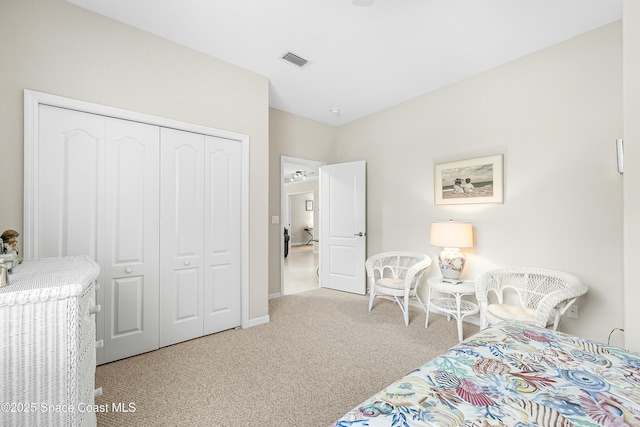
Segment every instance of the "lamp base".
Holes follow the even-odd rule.
[[[461,282],[460,278],[466,261],[465,255],[456,248],[444,248],[444,250],[439,254],[438,261],[443,278],[447,281],[455,282]]]

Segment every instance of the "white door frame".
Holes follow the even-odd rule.
[[[311,160],[287,156],[281,155],[280,160],[280,188],[281,202],[280,215],[281,213],[280,222],[279,238],[280,244],[280,287],[279,296],[284,295],[284,248],[283,229],[284,225],[282,219],[282,214],[287,212],[287,208],[288,198],[284,189],[284,167],[285,163],[293,163],[318,167],[326,165],[325,162]],[[314,204],[316,209],[320,209],[321,207],[317,205],[318,201],[315,199]]]
[[[35,246],[35,229],[36,219],[34,213],[37,180],[38,148],[39,107],[41,104],[70,109],[111,117],[141,122],[159,126],[219,137],[240,142],[242,146],[242,176],[241,239],[241,327],[246,328],[252,326],[249,317],[249,144],[250,140],[249,136],[237,133],[121,109],[49,94],[28,90],[24,90],[24,235],[23,240],[25,259],[32,259],[37,250]]]

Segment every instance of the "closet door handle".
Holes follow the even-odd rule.
[[[126,267],[124,271],[125,271],[126,274],[131,274],[133,270],[132,269],[131,267]]]
[[[190,265],[190,261],[189,260],[185,260],[184,263],[185,266],[189,266]]]

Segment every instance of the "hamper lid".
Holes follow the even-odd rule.
[[[28,260],[14,267],[13,273],[8,276],[10,282],[7,286],[0,288],[0,306],[31,303],[65,298],[82,294],[89,285],[96,280],[100,272],[98,264],[86,256],[67,256],[55,258],[44,258],[33,260]]]

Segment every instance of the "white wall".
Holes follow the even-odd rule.
[[[319,205],[317,204],[319,200],[319,179],[313,179],[298,182],[288,183],[284,185],[284,191],[287,196],[295,194],[304,193],[308,194],[304,198],[300,198],[300,205],[298,208],[304,219],[296,226],[300,229],[296,231],[300,236],[291,235],[291,242],[296,245],[300,242],[305,243],[309,240],[310,236],[301,228],[301,224],[311,224],[314,228],[313,233],[315,237],[319,236]],[[313,211],[306,211],[306,205],[305,200],[313,200]],[[283,213],[283,223],[286,227],[286,213]],[[314,251],[317,251],[317,247],[314,242]],[[290,226],[294,227],[293,222]],[[295,230],[289,230],[295,232]]]
[[[270,109],[269,150],[270,173],[269,180],[269,211],[271,216],[282,216],[286,214],[281,211],[281,188],[282,178],[280,168],[281,157],[285,156],[325,163],[335,163],[335,136],[337,131],[336,127],[305,118],[276,109]],[[281,294],[281,252],[283,225],[281,220],[279,224],[271,224],[269,232],[269,295]],[[294,192],[290,186],[297,186],[308,185],[305,183],[298,184],[287,184],[284,191]],[[320,226],[317,214],[318,208],[314,202],[315,220],[316,228]]]
[[[307,223],[313,226],[313,234],[316,239],[320,234],[320,228],[319,205],[316,203],[319,201],[320,191],[320,180],[316,179],[306,181],[302,181],[293,183],[285,184],[284,189],[286,195],[307,192],[308,197],[301,198],[301,203],[298,209],[301,211],[304,218],[300,223]],[[303,229],[301,234],[302,238],[298,239],[291,238],[291,242],[298,242],[302,240],[305,244],[309,239],[310,237]],[[306,211],[306,205],[305,200],[313,200],[313,211]],[[314,245],[314,251],[317,250],[315,243]],[[295,224],[291,224],[292,228]]]
[[[320,219],[318,215],[318,211],[319,207],[317,203],[320,195],[320,180],[316,179],[312,179],[310,180],[288,183],[284,185],[284,192],[287,197],[294,194],[306,193],[306,197],[300,197],[300,206],[297,207],[303,218],[298,225],[306,224],[313,225],[315,237],[320,230]],[[294,242],[298,242],[302,240],[306,243],[310,236],[302,229],[301,238],[296,240],[292,236],[291,241]],[[305,211],[306,207],[305,200],[313,200],[313,211]],[[286,217],[282,220],[286,222]],[[293,222],[290,226],[294,227]],[[297,233],[301,233],[299,229]]]
[[[387,250],[416,250],[426,252],[435,259],[440,249],[428,245],[430,222],[452,218],[473,222],[476,238],[476,247],[465,251],[468,256],[466,278],[472,278],[488,268],[503,266],[536,266],[562,270],[575,274],[590,286],[590,293],[578,300],[580,320],[564,318],[561,330],[605,342],[612,328],[623,326],[622,178],[616,171],[615,140],[622,136],[622,63],[621,22],[616,22],[521,59],[343,126],[337,132],[337,161],[367,160],[368,198],[368,255]],[[504,154],[505,201],[503,205],[434,206],[434,164],[494,154]],[[440,275],[435,266],[428,271],[428,276]]]
[[[291,241],[291,245],[299,245],[306,244],[311,237],[305,230],[305,228],[314,228],[313,211],[306,211],[306,201],[310,199],[313,203],[314,198],[313,193],[294,194],[290,196],[290,209],[291,221],[290,225]],[[311,230],[312,234],[315,230]]]
[[[268,185],[269,167],[268,118],[268,80],[264,77],[128,26],[60,0],[1,0],[0,5],[0,50],[2,57],[0,71],[0,170],[12,185],[3,185],[2,206],[0,210],[0,229],[23,230],[23,90],[28,89],[250,135],[250,273],[249,318],[267,320],[268,312]]]
[[[624,174],[624,214],[625,218],[624,231],[625,240],[624,244],[625,282],[625,323],[624,327],[625,347],[640,353],[640,284],[638,268],[640,257],[640,200],[636,183],[640,181],[640,57],[640,3],[636,0],[625,0],[623,4],[623,33],[624,59],[623,63],[624,83],[624,159],[625,163]]]

